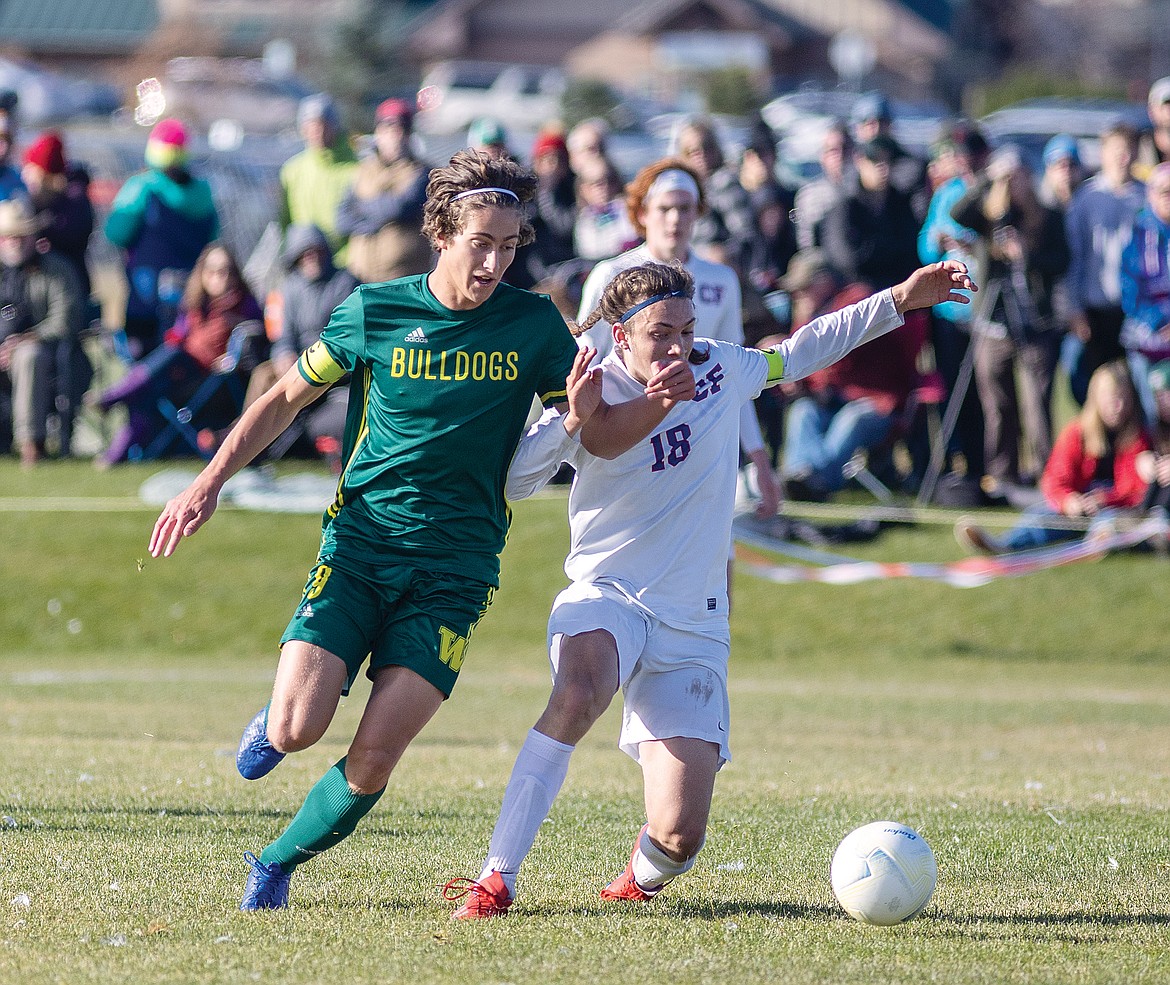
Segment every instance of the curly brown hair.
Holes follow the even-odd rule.
[[[427,185],[422,232],[435,248],[439,248],[439,239],[448,239],[464,228],[469,212],[488,207],[510,207],[518,210],[521,221],[519,246],[529,245],[536,237],[530,220],[528,206],[535,198],[537,182],[534,172],[510,158],[496,158],[479,151],[467,149],[456,153],[445,167],[431,169]],[[501,188],[512,192],[516,198],[501,192],[486,192],[454,201],[459,193],[482,188]]]
[[[626,187],[626,206],[628,215],[633,226],[639,237],[645,239],[646,229],[639,216],[645,204],[646,195],[657,178],[664,172],[670,170],[680,170],[694,179],[699,190],[698,212],[701,216],[706,210],[707,206],[703,180],[693,168],[680,159],[674,158],[665,158],[644,167]]]

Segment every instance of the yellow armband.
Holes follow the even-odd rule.
[[[303,378],[312,386],[325,386],[336,382],[348,372],[335,361],[321,341],[317,341],[302,353],[298,362],[298,369]]]
[[[768,371],[766,385],[770,386],[780,382],[783,378],[784,374],[784,362],[783,357],[780,352],[775,349],[766,349],[762,351],[766,359],[768,367]]]

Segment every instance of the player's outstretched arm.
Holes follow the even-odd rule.
[[[209,463],[186,489],[167,503],[155,524],[149,544],[152,557],[171,556],[182,538],[193,535],[214,513],[222,486],[253,459],[289,426],[300,410],[321,395],[328,388],[311,386],[301,376],[294,365],[272,388],[248,408]]]
[[[971,299],[965,292],[975,292],[979,289],[970,277],[966,265],[959,261],[947,260],[922,267],[913,272],[906,280],[894,286],[891,291],[898,314],[903,315],[907,312],[945,302],[970,303]]]
[[[938,262],[918,269],[903,282],[846,307],[817,317],[772,349],[782,359],[782,382],[794,382],[830,365],[855,348],[903,325],[905,312],[946,301],[969,303],[969,298],[961,292],[978,290],[963,263],[954,260]]]
[[[615,459],[649,436],[676,403],[692,399],[695,393],[695,380],[689,362],[681,359],[656,363],[654,375],[648,380],[644,389],[645,396],[611,406],[603,402],[581,429],[581,445],[594,456],[606,459]]]

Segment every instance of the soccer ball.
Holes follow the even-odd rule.
[[[851,917],[863,923],[884,926],[894,925],[911,919],[920,913],[929,901],[937,883],[937,865],[932,850],[923,837],[906,825],[890,821],[877,821],[862,826],[849,833],[836,849],[831,863],[830,880],[836,898]]]

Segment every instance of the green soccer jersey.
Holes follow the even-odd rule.
[[[338,553],[374,564],[393,555],[412,554],[434,559],[433,568],[496,579],[510,515],[503,493],[506,474],[536,394],[546,406],[566,400],[565,381],[578,349],[559,312],[548,298],[500,284],[486,303],[467,311],[453,311],[440,304],[427,287],[425,274],[386,283],[359,286],[334,312],[318,343],[301,355],[301,375],[313,385],[325,385],[351,372],[350,396],[342,459],[344,464],[336,497],[324,516],[322,554]]]

